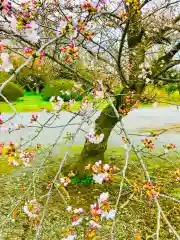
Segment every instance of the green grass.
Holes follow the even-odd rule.
[[[20,101],[13,102],[14,107],[15,107],[18,112],[27,112],[42,111],[44,107],[45,108],[48,108],[46,109],[51,110],[51,103],[49,102],[42,101],[41,96],[37,95],[38,96],[25,96],[21,99],[23,99],[23,101],[19,100]],[[0,108],[1,112],[12,112],[10,105],[4,102],[0,102]]]
[[[54,111],[50,102],[44,101],[42,100],[41,96],[37,95],[38,96],[25,96],[23,97],[23,101],[19,101],[13,102],[13,106],[14,106],[17,112],[40,112],[44,110],[42,109],[46,109],[48,111]],[[4,102],[0,102],[0,112],[5,113],[12,113],[13,111],[10,105]],[[75,111],[79,109],[80,105],[80,102],[76,102],[74,106],[71,107],[71,110]],[[105,102],[101,104],[98,109],[101,110],[108,104]],[[152,107],[152,104],[141,104],[140,108],[141,107]],[[161,104],[161,106],[165,106],[165,104]]]
[[[44,107],[47,111],[53,111],[53,109],[51,103],[47,101],[43,101],[40,95],[35,95],[33,96],[24,96],[21,101],[21,98],[19,101],[13,102],[14,107],[16,108],[17,112],[38,112],[43,111]],[[0,102],[0,112],[9,113],[13,112],[13,111],[10,105],[4,102]],[[72,108],[74,110],[78,109],[80,104],[78,101]]]
[[[26,95],[22,98],[18,100],[20,101],[13,102],[14,107],[16,108],[17,112],[40,112],[44,109],[46,109],[48,111],[53,111],[51,103],[47,101],[43,101],[41,95],[25,94]],[[165,101],[157,103],[160,104],[157,106],[166,106],[171,105],[167,103],[169,103],[180,104],[180,97],[178,92],[176,92],[170,96],[168,96],[165,92],[161,90],[157,90],[157,99],[160,101]],[[13,111],[9,104],[8,104],[4,102],[0,102],[0,112],[9,113],[13,112]],[[71,107],[71,110],[74,111],[78,110],[80,106],[80,102],[76,102],[74,106]],[[143,108],[148,107],[148,108],[152,107],[152,104],[142,104],[141,103],[140,108]],[[98,109],[101,110],[107,105],[107,102],[103,102],[99,107]],[[95,100],[96,103],[99,101]]]
[[[140,232],[143,239],[154,239],[153,235],[156,231],[157,215],[157,209],[153,200],[148,199],[142,188],[145,178],[140,164],[135,155],[131,153],[129,159],[125,182],[128,187],[123,189],[116,221],[116,239],[135,240],[135,232]],[[121,180],[122,170],[125,160],[125,151],[120,148],[114,148],[108,150],[104,161],[115,165],[119,168],[117,180],[112,183],[105,183],[101,185],[93,184],[88,185],[84,184],[71,184],[65,189],[60,189],[60,192],[66,200],[68,205],[75,207],[73,208],[82,207],[88,211],[90,205],[96,202],[96,200],[102,192],[109,192],[112,205],[114,207],[119,188],[119,184]],[[175,164],[179,164],[178,154],[173,153],[170,158],[174,165],[168,161],[147,155],[143,158],[152,179],[155,182],[160,186],[160,192],[179,199],[180,197],[180,191],[179,182],[175,179],[174,172],[176,168]],[[54,189],[52,192],[52,196],[47,208],[46,215],[43,226],[41,239],[46,240],[50,239],[57,240],[63,238],[67,230],[71,230],[71,218],[67,212],[66,207],[63,202],[60,194]],[[13,174],[11,177],[3,175],[0,179],[0,184],[4,187],[0,189],[0,221],[2,222],[13,207],[13,202],[24,193],[19,187],[23,185],[27,189],[32,181],[33,173],[36,169],[30,170],[24,174]],[[18,216],[10,218],[3,228],[4,239],[13,239],[17,240],[26,239],[35,239],[35,228],[29,222],[26,216],[19,214]],[[52,180],[58,169],[59,163],[62,159],[62,156],[50,157],[39,173],[35,182],[36,192],[36,198],[43,207],[47,198],[39,198],[47,193],[46,186]],[[180,221],[179,217],[180,211],[179,204],[171,200],[164,198],[159,198],[159,201],[168,219],[176,230],[179,231]],[[78,166],[78,159],[82,146],[78,146],[73,148],[69,157],[66,163],[66,168],[72,169],[73,164]],[[110,236],[111,225],[109,221],[109,224],[102,224],[102,228],[98,232],[98,239],[109,240]],[[161,224],[160,239],[166,240],[175,239],[162,219]],[[22,213],[22,207],[25,200],[33,198],[33,187],[26,193],[26,197],[23,197],[17,210]],[[76,227],[76,231],[79,240],[85,240],[84,231],[87,231],[87,226]],[[125,204],[123,208],[120,207]]]
[[[40,94],[25,93],[24,97],[15,102],[13,102],[14,107],[16,108],[17,112],[41,112],[44,108],[48,111],[53,111],[51,103],[47,101],[43,101],[43,100]],[[151,86],[150,86],[145,90],[146,94],[156,93],[157,103],[158,101],[158,106],[162,107],[166,106],[170,106],[172,104],[180,104],[180,95],[178,91],[174,92],[173,94],[169,95],[162,89],[155,88]],[[4,102],[0,102],[0,112],[9,113],[13,112],[12,108],[8,104]],[[80,102],[76,102],[74,106],[71,107],[71,110],[74,111],[78,110],[80,106]],[[151,104],[140,104],[140,108],[150,108],[154,106]],[[101,110],[107,105],[107,101],[104,101],[99,107],[98,109]],[[94,99],[96,100],[93,101],[97,104],[99,100]]]
[[[15,107],[17,112],[40,112],[44,110],[42,109],[46,109],[48,111],[54,111],[52,107],[52,106],[51,102],[45,101],[43,101],[41,96],[39,95],[26,95],[22,98],[18,100],[20,101],[13,102],[13,106]],[[0,102],[0,112],[5,113],[9,113],[13,112],[13,111],[10,105],[4,102]],[[74,105],[70,108],[72,111],[76,111],[79,110],[81,102],[80,101],[76,101]],[[102,109],[108,104],[105,102],[101,104],[98,109]]]

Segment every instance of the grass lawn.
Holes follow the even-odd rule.
[[[22,102],[21,98],[19,101],[13,102],[14,107],[16,108],[17,112],[39,112],[43,111],[44,107],[47,111],[53,111],[51,103],[47,101],[43,101],[40,95],[36,95],[32,96],[25,96],[22,98],[23,100]],[[0,102],[0,112],[5,113],[9,113],[13,112],[13,111],[10,106],[10,105],[4,102]],[[70,108],[74,111],[78,110],[80,106],[80,102],[76,102],[74,106],[73,106]],[[152,107],[152,104],[141,104],[140,107],[143,108],[148,107]],[[104,108],[105,107],[107,103],[105,102],[101,104],[99,108],[100,110]],[[169,104],[165,103],[160,103],[159,106],[166,106]],[[166,101],[168,101],[167,99]]]
[[[30,95],[27,93],[25,93],[25,96],[18,101],[14,102],[13,103],[14,107],[16,108],[17,112],[41,112],[44,108],[48,111],[53,111],[51,103],[47,101],[43,101],[41,95]],[[151,86],[149,86],[145,91],[147,95],[151,94],[151,92],[155,92],[156,93],[156,97],[158,104],[158,106],[169,106],[172,104],[176,105],[176,104],[180,105],[180,95],[178,91],[174,92],[173,94],[169,95],[164,91],[166,90],[155,88],[155,89]],[[11,108],[8,104],[4,102],[0,102],[0,112],[9,113],[14,111]],[[80,102],[76,102],[74,106],[71,107],[71,110],[75,111],[79,109],[80,105]],[[148,108],[152,107],[152,104],[142,104],[141,103],[140,108],[144,108],[148,107]],[[100,110],[104,108],[108,102],[104,101],[99,107],[98,109]],[[99,100],[95,100],[96,104]]]
[[[125,162],[125,153],[123,149],[119,148],[115,148],[107,150],[105,161],[111,164],[116,165],[119,169],[116,180],[111,183],[105,183],[101,185],[92,183],[87,185],[82,183],[70,184],[66,189],[60,188],[58,193],[54,188],[52,191],[52,195],[46,210],[46,214],[43,226],[41,239],[46,240],[52,239],[57,240],[62,239],[68,230],[74,230],[79,237],[76,239],[82,240],[86,239],[84,235],[88,228],[86,225],[72,228],[72,217],[66,210],[67,207],[62,200],[62,194],[69,205],[74,207],[72,208],[77,208],[81,207],[88,211],[91,204],[95,203],[101,192],[109,192],[112,208],[114,207],[118,193],[122,174],[122,169]],[[129,158],[129,162],[126,174],[125,184],[124,184],[116,221],[116,239],[130,240],[134,240],[136,232],[140,232],[143,240],[154,239],[157,225],[157,208],[154,203],[154,201],[149,199],[146,194],[142,189],[145,179],[141,166],[135,155],[131,153]],[[174,153],[169,158],[170,161],[146,154],[143,158],[153,182],[156,182],[160,188],[160,193],[180,199],[180,187],[179,183],[175,178],[174,173],[179,163],[178,154]],[[10,175],[1,175],[0,180],[0,184],[4,187],[0,189],[0,223],[4,220],[9,212],[13,209],[16,200],[24,194],[32,182],[33,174],[37,169],[37,166],[32,169],[25,171],[18,175],[14,173]],[[20,203],[15,210],[17,214],[10,218],[4,226],[3,231],[4,239],[15,239],[19,240],[26,239],[35,239],[35,229],[32,223],[29,222],[27,216],[22,213],[23,202],[33,198],[33,185],[22,198]],[[46,201],[46,197],[39,198],[47,193],[46,187],[55,175],[62,158],[61,156],[56,156],[48,159],[46,163],[41,170],[38,175],[35,182],[36,196],[38,202],[44,206]],[[159,201],[164,212],[174,228],[180,233],[180,212],[179,203],[167,198],[160,197]],[[112,221],[106,223],[102,223],[102,227],[98,231],[97,235],[97,240],[106,240],[111,239],[110,235]],[[78,158],[82,146],[72,148],[71,153],[67,161],[66,168],[71,169],[73,165],[78,167]],[[162,219],[161,224],[160,239],[166,240],[175,239]],[[25,189],[24,192],[19,188],[23,185]],[[39,159],[39,164],[43,161]]]
[[[16,108],[17,112],[40,112],[44,110],[42,109],[46,109],[48,111],[53,111],[52,105],[51,103],[47,101],[43,101],[40,95],[36,95],[32,96],[25,96],[21,99],[23,99],[23,101],[20,99],[19,101],[13,102],[14,107]],[[0,102],[0,112],[5,113],[9,113],[13,112],[13,111],[10,105],[4,102]],[[81,102],[80,101],[76,101],[76,102],[71,108],[72,111],[76,111],[79,110]],[[104,102],[97,108],[100,110],[104,108],[107,104],[108,103]]]
[[[51,103],[47,101],[43,101],[40,95],[35,95],[33,96],[25,96],[21,99],[23,99],[23,101],[21,100],[14,102],[13,103],[14,107],[16,108],[17,112],[38,112],[43,111],[44,107],[47,111],[52,111],[53,109]],[[9,105],[10,104],[8,104],[4,102],[0,102],[0,112],[9,113],[13,112],[13,111]],[[81,103],[77,102],[76,103],[72,108],[73,110],[77,110],[79,108],[80,104]]]

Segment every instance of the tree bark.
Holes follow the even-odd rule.
[[[96,119],[95,124],[95,134],[99,134],[103,133],[104,135],[103,141],[99,144],[94,144],[86,140],[83,150],[82,150],[80,159],[78,165],[77,169],[77,173],[80,177],[84,175],[84,168],[88,163],[94,164],[96,161],[101,160],[103,161],[105,152],[107,149],[108,140],[111,133],[113,129],[118,122],[118,118],[115,114],[114,110],[110,104],[109,105],[105,107],[98,118]],[[116,96],[116,98],[114,102],[113,102],[116,107],[117,110],[124,103],[124,99],[125,95],[126,94],[133,89],[125,88],[124,88],[119,96]]]
[[[39,94],[39,86],[36,86],[36,94]]]
[[[142,70],[139,68],[140,64],[144,63],[145,55],[145,46],[142,42],[144,31],[143,27],[141,23],[141,13],[134,11],[132,3],[129,10],[131,16],[129,22],[127,29],[127,39],[129,51],[129,63],[130,67],[128,81],[128,86],[130,87],[125,87],[121,93],[125,94],[130,91],[136,91],[137,96],[141,94],[145,86],[144,80],[140,80],[138,77]],[[84,166],[89,163],[93,163],[99,160],[104,160],[104,154],[107,148],[108,139],[113,129],[118,121],[117,117],[116,117],[113,109],[109,104],[102,112],[100,116],[96,119],[95,124],[95,131],[97,135],[103,133],[104,137],[103,141],[99,144],[93,144],[86,140],[83,150],[81,154],[81,159],[79,163],[78,170],[80,174],[84,172]],[[116,106],[117,111],[124,102],[124,96],[122,95],[116,98],[115,106]],[[141,1],[138,0],[139,6]],[[125,35],[126,37],[126,32]]]
[[[84,166],[85,166],[90,163],[94,163],[99,160],[104,160],[104,154],[107,148],[108,140],[111,133],[116,124],[117,124],[118,120],[114,112],[113,108],[109,105],[108,106],[104,108],[99,117],[96,119],[95,124],[95,132],[96,134],[100,134],[103,133],[104,135],[103,141],[99,144],[94,144],[86,140],[84,147],[81,154],[81,158],[79,163],[78,170],[79,174],[83,173],[84,171]]]

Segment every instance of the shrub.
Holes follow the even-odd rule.
[[[20,75],[19,73],[16,79],[16,83],[21,86],[27,91],[33,92],[37,92],[42,91],[42,89],[46,86],[47,82],[46,76],[45,78],[43,75],[32,74],[34,73],[28,74],[24,73],[20,73]]]
[[[73,99],[77,100],[81,100],[82,98],[79,93],[73,91],[74,82],[68,79],[64,80],[57,80],[52,82],[47,86],[44,89],[42,93],[42,96],[43,100],[47,101],[49,100],[51,96],[60,96],[64,101],[68,101],[73,98]]]
[[[16,84],[15,84],[11,82],[7,84],[6,85],[3,90],[2,93],[9,101],[16,101],[19,97],[23,97],[24,96],[24,92],[22,88]],[[4,101],[4,99],[2,98],[0,98],[0,101]]]
[[[49,86],[54,87],[55,87],[59,90],[64,90],[64,91],[68,90],[72,90],[73,86],[74,86],[74,82],[72,80],[66,79],[59,79],[61,80],[57,80],[51,81]]]
[[[178,88],[176,84],[170,84],[166,86],[165,89],[165,91],[169,94],[167,95],[173,94],[176,90],[177,92]]]
[[[83,96],[78,93],[80,92],[72,92],[71,97],[73,99],[77,101],[81,101],[83,98]]]
[[[9,73],[1,71],[0,74],[0,84],[6,81],[11,75]]]

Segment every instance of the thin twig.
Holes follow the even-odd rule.
[[[120,184],[119,193],[117,198],[115,207],[116,213],[117,216],[118,207],[120,200],[122,192],[124,180],[126,176],[126,172],[128,164],[129,157],[129,153],[131,148],[131,146],[127,146],[126,152],[125,163],[122,173],[122,179]],[[115,230],[116,220],[116,216],[113,221],[113,222],[111,230],[111,239],[114,240],[115,238]]]
[[[160,224],[161,212],[161,210],[158,206],[157,220],[157,225],[156,236],[156,240],[159,240]]]
[[[39,223],[38,228],[36,233],[36,237],[35,239],[37,240],[41,238],[41,234],[42,226],[45,216],[46,212],[46,208],[50,200],[51,196],[52,188],[54,186],[51,186],[48,192],[46,203],[45,203],[41,219],[40,224]],[[62,161],[61,162],[59,166],[59,168],[53,180],[53,182],[57,182],[56,181],[62,170],[62,168],[64,164],[67,159],[69,152],[70,149],[74,143],[76,136],[80,130],[80,129],[83,124],[85,120],[84,120],[79,127],[76,132],[73,138],[73,140],[67,150]]]
[[[171,197],[167,195],[163,194],[159,194],[161,198],[162,197],[163,197],[174,201],[180,203],[180,200],[177,199],[173,197]]]
[[[180,237],[172,225],[171,225],[166,216],[162,210],[160,205],[159,204],[158,200],[155,198],[154,200],[159,209],[160,209],[161,213],[162,216],[166,223],[169,227],[173,234],[176,236],[178,240],[180,240]]]

